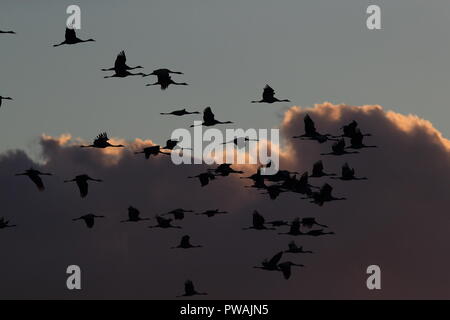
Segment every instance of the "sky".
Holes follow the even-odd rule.
[[[376,104],[404,114],[412,113],[431,121],[446,137],[450,134],[446,121],[450,112],[447,107],[450,67],[447,61],[450,44],[448,32],[450,7],[447,1],[376,1],[382,11],[382,30],[371,31],[366,28],[366,8],[372,1],[347,0],[289,1],[144,1],[80,1],[82,30],[77,34],[82,38],[94,38],[98,42],[53,49],[52,45],[63,40],[67,6],[75,3],[68,1],[16,1],[4,0],[1,5],[0,28],[16,30],[17,36],[1,35],[0,95],[11,96],[16,100],[2,107],[0,121],[0,151],[20,147],[38,155],[36,138],[43,133],[51,135],[66,133],[88,140],[105,130],[113,137],[152,139],[162,144],[175,128],[188,126],[193,118],[172,119],[159,117],[159,113],[185,106],[199,111],[210,104],[218,116],[235,121],[238,128],[268,128],[278,125],[284,110],[293,105],[310,106],[328,101],[353,105]],[[155,87],[144,87],[152,78],[103,79],[104,73],[98,69],[111,66],[120,50],[126,50],[129,65],[143,65],[145,73],[164,66],[186,73],[174,79],[190,83],[189,87],[176,87],[164,92]],[[250,104],[251,100],[259,99],[265,83],[270,84],[281,98],[289,98],[293,104],[265,105]]]
[[[96,42],[55,48],[51,45],[63,41],[68,1],[1,1],[0,30],[15,30],[17,35],[0,35],[0,95],[14,97],[14,101],[5,101],[0,110],[0,196],[3,216],[19,227],[0,230],[1,274],[9,274],[0,287],[0,298],[137,298],[170,299],[182,293],[183,282],[189,278],[212,299],[383,299],[450,298],[449,260],[444,253],[449,251],[447,190],[450,177],[450,149],[447,100],[450,81],[448,20],[450,5],[447,1],[376,1],[381,8],[382,30],[370,31],[365,27],[367,6],[375,2],[351,0],[283,1],[77,1],[82,10],[80,39],[95,38]],[[200,111],[210,105],[219,120],[233,120],[235,128],[281,128],[281,168],[302,173],[322,158],[327,171],[338,173],[346,161],[368,180],[345,182],[323,178],[310,182],[320,186],[326,181],[333,185],[335,195],[348,198],[319,207],[293,193],[284,193],[275,201],[247,187],[250,182],[234,177],[220,178],[202,189],[196,180],[186,178],[205,170],[204,166],[175,166],[163,156],[146,160],[132,151],[152,143],[163,144],[175,129],[189,127],[198,116],[170,118],[158,114],[183,108]],[[342,157],[321,156],[332,145],[290,139],[303,132],[303,118],[308,112],[321,132],[338,133],[342,125],[356,119],[364,132],[373,134],[364,142],[378,147]],[[313,216],[337,234],[314,238],[280,236],[277,231],[261,232],[244,231],[255,209],[271,220]],[[170,87],[167,91],[145,86],[152,78],[105,79],[101,68],[111,67],[120,50],[126,50],[129,66],[142,65],[147,73],[162,66],[185,73],[172,78],[190,86]],[[280,275],[251,268],[284,248],[291,239],[315,253],[310,256],[286,255],[284,259],[304,263],[306,268],[296,269],[288,282]],[[181,222],[182,230],[147,229],[156,215],[179,207],[200,211],[219,208],[230,214],[212,218],[190,216]],[[110,151],[79,149],[80,139],[87,142],[103,131],[128,148]],[[91,185],[89,197],[81,199],[74,185],[62,182],[84,172],[105,182]],[[82,266],[83,290],[76,292],[65,289],[65,269],[70,263]],[[32,166],[55,175],[43,178],[47,189],[42,193],[26,178],[13,175]],[[365,287],[367,265],[379,264],[382,271],[382,291],[370,291]],[[249,103],[260,98],[264,84],[271,84],[279,98],[293,101],[270,105]],[[121,224],[131,204],[152,220],[136,224]],[[190,234],[193,243],[205,246],[195,251],[170,250],[184,234]],[[91,229],[72,219],[89,212],[106,216]],[[242,167],[247,176],[256,168]]]

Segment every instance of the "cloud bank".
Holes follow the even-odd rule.
[[[0,298],[133,298],[170,299],[182,293],[184,279],[192,279],[200,291],[207,291],[212,299],[417,298],[450,298],[450,258],[446,255],[450,248],[448,187],[450,179],[450,143],[427,121],[412,115],[403,115],[375,106],[353,106],[324,103],[311,108],[292,107],[285,114],[281,124],[281,168],[299,172],[310,171],[314,162],[322,158],[326,171],[340,173],[341,164],[347,162],[369,180],[344,182],[325,178],[311,179],[310,183],[319,186],[326,181],[333,186],[337,195],[346,196],[348,200],[329,203],[322,207],[315,206],[297,194],[284,193],[275,201],[253,189],[243,187],[251,183],[234,176],[220,178],[202,189],[197,180],[186,178],[206,170],[204,165],[173,165],[169,158],[163,155],[146,160],[142,155],[135,155],[132,150],[152,144],[150,140],[123,141],[115,138],[114,143],[126,143],[128,148],[108,151],[79,149],[80,142],[68,135],[58,137],[42,136],[40,142],[44,163],[36,163],[22,150],[9,151],[0,156],[0,193],[3,206],[1,214],[19,227],[0,230],[1,274],[5,275],[0,288]],[[276,231],[259,232],[241,230],[251,224],[251,213],[256,209],[269,220],[311,216],[330,227],[336,235],[314,238],[296,237],[296,243],[315,253],[311,255],[286,255],[283,259],[305,264],[305,268],[295,270],[290,281],[283,280],[281,274],[252,269],[265,258],[286,249],[291,237],[278,235]],[[356,119],[364,133],[371,133],[366,142],[379,147],[344,156],[319,156],[331,149],[331,144],[297,140],[290,137],[303,133],[303,116],[310,114],[319,132],[337,134],[342,126]],[[154,221],[123,224],[118,221],[125,219],[129,205],[137,207],[146,218],[180,207],[200,211],[219,208],[230,213],[212,218],[191,215],[175,223],[184,229],[147,229]],[[87,198],[81,199],[74,184],[63,184],[63,180],[84,173],[102,179],[103,183],[92,184]],[[25,177],[13,176],[32,166],[56,175],[44,178],[47,189],[42,193]],[[67,265],[78,264],[82,271],[82,291],[69,292],[65,287]],[[380,265],[382,273],[382,291],[369,291],[366,287],[366,268],[373,264]],[[106,215],[91,229],[71,219],[87,213]],[[184,234],[189,234],[194,244],[203,244],[203,248],[182,251],[172,249]],[[246,176],[253,173],[254,167],[245,167]]]

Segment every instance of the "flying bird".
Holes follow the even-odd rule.
[[[288,261],[278,264],[278,270],[281,271],[285,279],[288,280],[291,276],[291,267],[296,266],[300,267],[304,267],[304,265],[291,262],[292,261]]]
[[[325,183],[320,189],[318,192],[314,192],[308,197],[314,199],[310,202],[322,206],[326,202],[341,200],[346,200],[346,198],[344,197],[338,198],[333,196],[332,193],[333,188],[327,183]]]
[[[244,228],[242,229],[245,230],[253,229],[256,230],[275,230],[275,228],[268,228],[266,225],[265,218],[256,210],[255,209],[252,215],[252,226]]]
[[[352,136],[350,140],[350,146],[346,148],[353,149],[372,148],[377,148],[377,146],[375,145],[365,145],[363,142],[364,136],[368,136],[367,135],[363,135],[359,129],[356,129],[355,133]]]
[[[114,67],[101,69],[103,71],[117,71],[115,72],[122,70],[130,70],[142,68],[144,67],[140,66],[131,67],[126,64],[126,56],[124,51],[122,50],[117,56],[114,65]]]
[[[70,182],[76,182],[80,192],[80,196],[83,198],[85,198],[87,196],[88,192],[88,181],[102,182],[102,180],[92,178],[85,174],[81,174],[83,175],[77,175],[74,179],[70,180],[66,180],[64,181],[65,183]]]
[[[216,210],[208,210],[201,213],[197,213],[196,215],[204,215],[210,218],[210,217],[214,217],[215,215],[224,214],[228,214],[228,212],[226,211],[219,211],[219,209],[214,209]]]
[[[261,264],[260,266],[254,266],[254,268],[262,269],[268,271],[278,271],[278,264],[281,259],[283,255],[283,252],[281,251],[276,254],[270,259],[264,259]]]
[[[187,210],[180,208],[176,209],[175,209],[161,215],[170,215],[172,214],[175,220],[183,220],[185,216],[185,213],[191,213],[194,211],[192,210]]]
[[[324,228],[329,228],[327,227],[329,226],[318,223],[314,217],[305,217],[307,218],[302,218],[300,222],[302,226],[303,226],[310,229],[315,225],[320,226]]]
[[[76,36],[76,32],[75,29],[66,27],[65,34],[65,40],[62,42],[58,44],[52,45],[55,47],[57,47],[63,45],[71,45],[79,43],[88,42],[92,42],[96,40],[92,39],[93,38],[85,40],[80,39]]]
[[[201,173],[195,176],[190,176],[187,178],[198,178],[200,182],[202,188],[203,187],[207,185],[208,185],[211,180],[215,180],[215,175],[209,172],[203,172],[205,173]]]
[[[343,134],[339,137],[346,137],[351,138],[356,134],[357,130],[361,130],[358,128],[358,124],[354,119],[353,121],[346,125],[340,128],[343,130]],[[364,136],[371,136],[371,134],[364,134]]]
[[[203,246],[199,245],[192,245],[190,242],[190,236],[188,235],[184,235],[181,239],[180,243],[178,246],[174,247],[171,248],[173,249],[180,248],[184,249],[195,248],[200,248]]]
[[[229,121],[223,122],[215,119],[215,115],[213,113],[211,109],[211,107],[208,107],[204,109],[203,114],[203,122],[199,125],[208,126],[213,126],[217,124],[231,124],[234,122]],[[196,125],[192,125],[189,127],[193,127]]]
[[[316,177],[331,176],[335,176],[335,174],[331,173],[327,173],[323,171],[324,169],[323,163],[320,159],[319,161],[315,162],[313,166],[312,173],[309,177]]]
[[[51,176],[53,175],[50,173],[44,173],[39,171],[32,168],[29,169],[22,173],[14,174],[17,176],[28,176],[32,182],[36,185],[39,191],[41,191],[45,190],[45,187],[41,178],[40,175],[44,175]]]
[[[303,140],[314,140],[320,143],[323,143],[329,140],[337,140],[330,134],[323,134],[319,133],[316,129],[315,124],[311,117],[307,114],[306,114],[304,118],[304,129],[305,133],[301,135],[292,137],[295,138],[299,138]]]
[[[209,169],[209,171],[215,171],[213,172],[217,175],[224,176],[228,176],[232,173],[242,174],[245,172],[241,171],[238,171],[231,168],[231,164],[223,163],[224,164],[220,164],[216,169]]]
[[[180,116],[194,114],[200,114],[200,112],[196,111],[191,111],[193,112],[186,111],[185,107],[184,109],[178,110],[173,111],[168,113],[159,113],[162,115],[171,115]]]
[[[149,218],[144,218],[140,217],[140,211],[136,208],[132,206],[129,206],[128,209],[128,218],[127,220],[123,220],[120,222],[137,222],[141,221],[150,220]]]
[[[155,216],[155,217],[157,221],[157,224],[153,226],[149,226],[149,228],[161,228],[165,229],[170,228],[174,228],[181,229],[181,227],[179,226],[175,226],[171,224],[172,219],[167,219],[162,217],[158,215]]]
[[[355,169],[350,167],[348,164],[349,163],[344,163],[341,170],[341,176],[339,177],[332,177],[332,179],[339,179],[344,181],[355,180],[367,180],[367,178],[365,177],[355,177]]]
[[[291,241],[288,245],[288,250],[285,251],[285,253],[306,253],[310,254],[314,253],[312,251],[308,251],[303,249],[303,246],[296,246],[298,245],[294,242],[296,241]]]
[[[190,297],[196,295],[207,295],[207,293],[203,292],[198,292],[195,290],[193,282],[191,280],[187,280],[184,285],[184,294],[176,297]]]
[[[263,91],[262,98],[261,100],[257,101],[252,101],[252,103],[268,103],[270,104],[276,102],[291,102],[291,101],[287,99],[281,100],[275,97],[275,91],[268,85],[266,85]]]
[[[10,97],[6,97],[0,96],[0,108],[2,105],[2,101],[5,100],[14,100]]]
[[[73,221],[83,220],[88,228],[90,229],[94,226],[94,222],[96,218],[104,218],[104,216],[103,215],[87,214],[77,218],[73,219]]]
[[[260,141],[257,139],[251,139],[248,137],[236,137],[231,141],[225,142],[221,144],[227,144],[232,143],[239,148],[244,146],[246,142],[255,141]]]
[[[170,153],[162,151],[161,150],[161,146],[159,145],[155,145],[153,146],[147,147],[143,149],[143,150],[139,152],[135,152],[135,154],[143,154],[145,155],[145,159],[149,159],[150,156],[156,156],[159,154],[171,155],[170,154]]]
[[[170,74],[182,74],[184,73],[172,71],[168,69],[157,69],[159,70],[154,70],[152,73],[143,75],[144,77],[152,75],[157,76],[157,80],[156,82],[151,84],[147,84],[146,86],[152,86],[159,85],[161,89],[161,90],[165,90],[171,85],[180,85],[187,86],[188,84],[184,82],[178,83],[180,82],[176,82],[171,78]]]
[[[321,153],[321,155],[332,155],[339,156],[347,154],[353,154],[358,153],[357,151],[353,152],[346,151],[345,142],[344,138],[341,138],[340,140],[332,144],[332,151],[329,153]]]
[[[10,225],[8,220],[4,220],[6,219],[3,217],[1,217],[0,220],[0,229],[15,227],[17,227],[17,225]]]
[[[86,148],[101,148],[114,147],[118,148],[125,147],[124,145],[113,145],[108,142],[110,140],[108,137],[106,132],[103,132],[98,135],[93,142],[93,144],[89,145],[82,145],[79,147]]]
[[[16,32],[12,31],[13,30],[5,31],[0,30],[0,34],[16,34]]]

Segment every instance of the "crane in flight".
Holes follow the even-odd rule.
[[[80,196],[83,198],[85,198],[88,194],[88,181],[100,182],[104,182],[102,180],[93,178],[85,174],[81,174],[83,175],[78,175],[73,179],[64,181],[65,183],[72,182],[76,182],[80,192]]]
[[[136,208],[132,206],[129,206],[128,209],[128,218],[127,220],[123,220],[120,222],[137,222],[141,221],[150,220],[149,218],[143,218],[139,215],[141,214],[139,210]]]
[[[188,235],[184,235],[181,239],[180,243],[178,246],[174,247],[171,248],[174,249],[180,248],[184,249],[196,248],[200,248],[203,246],[201,245],[192,245],[190,242],[190,236]]]
[[[208,107],[204,109],[203,114],[203,122],[199,125],[206,126],[213,126],[217,124],[231,124],[234,122],[229,121],[225,121],[225,122],[215,119],[215,116],[213,112],[212,111],[211,107]],[[192,125],[189,127],[193,127],[197,125]]]
[[[186,108],[182,108],[184,109],[176,110],[171,112],[165,113],[159,113],[162,115],[170,115],[179,116],[195,114],[200,114],[200,112],[196,111],[191,111],[193,112],[186,111]]]
[[[9,224],[9,220],[5,220],[4,216],[3,218],[2,216],[0,219],[0,229],[10,228],[13,227],[17,227],[17,225],[11,225]]]
[[[83,220],[88,228],[90,229],[93,228],[95,219],[98,218],[104,218],[104,216],[103,215],[87,214],[85,215],[84,215],[74,219],[71,219],[74,221]]]
[[[75,29],[66,27],[65,34],[65,40],[58,44],[55,44],[52,46],[57,47],[63,45],[71,45],[86,42],[94,42],[95,40],[91,38],[92,39],[83,40],[77,37]]]
[[[119,148],[125,147],[125,146],[120,144],[118,145],[114,145],[108,142],[110,141],[106,132],[102,132],[104,133],[101,133],[96,137],[91,145],[82,145],[79,147],[84,148],[98,148],[102,149],[110,147]]]
[[[250,101],[253,103],[267,103],[271,104],[275,102],[292,102],[288,99],[285,99],[281,100],[275,97],[275,92],[273,88],[272,88],[268,85],[267,84],[264,88],[262,96],[262,99],[258,101]]]
[[[44,173],[39,171],[32,168],[30,168],[24,172],[15,174],[15,176],[26,176],[35,184],[39,191],[44,191],[45,189],[45,187],[41,178],[40,175],[52,176],[52,174],[50,173]]]

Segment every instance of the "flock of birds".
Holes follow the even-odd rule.
[[[269,195],[270,199],[275,200],[284,192],[298,193],[311,202],[320,206],[331,201],[346,200],[346,197],[336,197],[332,195],[333,187],[325,182],[320,188],[309,183],[310,178],[328,177],[345,181],[356,180],[366,180],[366,177],[357,177],[354,170],[347,162],[342,166],[341,175],[325,172],[323,163],[320,159],[313,166],[311,173],[305,171],[297,179],[298,172],[291,172],[287,170],[279,170],[275,175],[261,175],[261,168],[271,166],[270,162],[260,166],[254,174],[239,178],[252,180],[253,184],[245,187],[255,189]],[[343,126],[341,134],[335,135],[317,132],[314,120],[307,114],[304,118],[304,133],[292,138],[304,140],[312,140],[322,144],[332,140],[331,151],[320,155],[339,156],[358,153],[365,148],[375,148],[376,146],[364,144],[364,138],[371,134],[363,134],[355,120]],[[288,231],[277,233],[281,235],[318,237],[332,234],[327,225],[321,224],[311,217],[297,218],[290,222],[282,220],[267,221],[256,209],[252,216],[252,224],[242,230],[264,231],[287,227]],[[104,78],[122,78],[130,76],[157,76],[157,81],[146,86],[158,86],[164,91],[171,85],[189,85],[184,82],[175,82],[170,75],[180,75],[184,73],[162,68],[148,74],[130,72],[130,70],[141,69],[142,66],[131,67],[127,65],[125,52],[121,51],[117,56],[113,67],[100,69],[105,72],[110,71],[114,73]],[[262,261],[260,265],[253,267],[262,270],[280,272],[286,280],[291,277],[292,268],[305,266],[288,260],[280,262],[285,254],[310,254],[314,252],[305,249],[294,241],[290,241],[286,250],[280,251],[273,256]],[[209,218],[229,213],[216,209],[199,212],[178,208],[154,217],[157,223],[148,227],[165,229],[172,228],[181,229],[181,226],[172,224],[174,220],[181,221],[189,214],[203,215]],[[224,163],[188,178],[198,179],[202,188],[219,177],[226,177],[232,174],[243,175],[243,171],[233,169],[231,164]],[[152,145],[134,154],[144,154],[146,159],[160,154],[169,155],[175,150],[186,149],[178,146],[179,141],[168,139],[165,146]],[[72,179],[64,180],[65,183],[75,182],[82,198],[87,197],[89,190],[89,182],[102,182],[101,179],[93,178],[86,174],[79,174]],[[34,183],[39,191],[46,190],[41,176],[51,176],[52,173],[44,172],[31,168],[15,176],[26,176]],[[123,148],[127,146],[110,144],[107,133],[100,133],[90,145],[81,145],[80,148]],[[260,99],[251,103],[263,103],[290,102],[290,100],[276,98],[274,90],[267,84]],[[96,41],[93,39],[82,40],[78,38],[74,29],[66,28],[64,41],[53,46],[69,45]],[[216,119],[211,107],[206,107],[203,112],[202,126],[214,126],[220,124],[231,124],[231,121],[220,121]],[[128,210],[128,218],[123,223],[135,223],[151,219],[143,216],[137,208],[130,206]],[[87,228],[93,228],[97,219],[105,218],[105,216],[90,213],[73,219],[73,221],[83,221]],[[186,249],[201,248],[203,245],[192,245],[190,235],[184,235],[174,249]],[[192,281],[188,280],[185,283],[183,296],[204,295],[207,293],[196,291]],[[201,112],[182,109],[160,114],[164,115],[181,116],[199,114]],[[17,227],[4,218],[0,218],[0,229]],[[254,140],[244,137],[237,137],[233,140],[225,143],[239,144]],[[0,107],[3,100],[14,100],[10,97],[0,96]],[[15,34],[15,31],[0,31],[3,34]],[[349,139],[348,146],[345,139]]]

